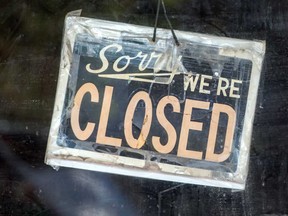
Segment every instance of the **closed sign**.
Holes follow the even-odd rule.
[[[179,38],[180,46],[174,44],[168,30],[158,30],[159,39],[152,43],[151,38],[153,29],[116,23],[87,19],[91,21],[91,30],[88,34],[81,22],[87,18],[73,17],[66,18],[66,37],[64,36],[61,66],[54,113],[47,150],[46,161],[50,165],[75,167],[134,176],[224,187],[243,189],[245,182],[251,133],[261,66],[265,48],[264,43],[199,35],[182,32],[176,32]],[[209,180],[203,184],[203,179]]]

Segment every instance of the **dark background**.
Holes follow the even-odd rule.
[[[62,32],[65,14],[69,11],[82,8],[84,16],[143,25],[154,26],[157,0],[69,0],[0,0],[0,7],[0,211],[0,215],[137,215],[288,215],[288,190],[287,186],[288,158],[287,140],[288,134],[288,60],[288,2],[284,0],[227,0],[166,0],[167,12],[175,29],[246,39],[257,39],[266,40],[267,44],[266,58],[263,71],[262,84],[259,94],[252,138],[249,175],[245,191],[239,192],[223,189],[135,178],[64,168],[57,172],[43,163],[56,89],[60,56]],[[165,28],[169,27],[161,11],[159,26]]]

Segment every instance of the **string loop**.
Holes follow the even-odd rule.
[[[172,35],[176,45],[179,46],[180,44],[176,35],[173,28],[171,23],[168,17],[166,9],[164,2],[164,0],[158,0],[157,7],[157,9],[155,21],[154,29],[152,41],[155,42],[156,40],[157,29],[159,16],[160,6],[160,2],[162,5],[162,6],[165,18],[171,30]]]

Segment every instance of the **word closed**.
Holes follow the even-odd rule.
[[[92,133],[98,128],[96,132],[95,142],[98,144],[108,145],[117,147],[121,147],[124,139],[129,146],[134,149],[141,149],[145,144],[148,136],[151,136],[152,145],[156,151],[162,154],[169,154],[176,146],[177,150],[177,156],[192,159],[202,160],[203,157],[206,161],[218,162],[222,162],[228,159],[231,153],[236,120],[236,113],[234,109],[227,104],[213,103],[212,106],[210,126],[208,135],[205,154],[201,151],[191,150],[187,149],[188,142],[193,144],[193,140],[189,140],[189,133],[195,131],[203,131],[203,123],[198,121],[191,120],[193,116],[193,109],[209,110],[211,105],[210,102],[190,99],[185,100],[184,110],[181,110],[179,98],[169,95],[162,97],[154,107],[149,93],[141,90],[136,92],[131,98],[127,106],[123,121],[124,124],[123,131],[124,136],[121,138],[113,136],[107,136],[107,126],[109,123],[109,116],[113,99],[113,86],[106,85],[104,91],[103,97],[99,97],[99,92],[96,85],[92,83],[85,83],[80,87],[75,96],[74,103],[71,114],[71,124],[72,130],[77,139],[84,141],[91,137]],[[80,126],[81,110],[81,105],[83,98],[87,93],[90,97],[90,102],[102,105],[99,122],[87,121],[84,128]],[[137,105],[140,101],[145,104],[144,119],[139,137],[134,136],[132,128],[133,119]],[[221,113],[227,116],[227,122],[226,133],[222,153],[215,153],[217,135]],[[179,135],[165,114],[164,110],[167,105],[172,106],[172,112],[182,114],[182,120]],[[153,109],[156,109],[156,119],[163,129],[167,132],[168,138],[166,143],[161,143],[159,136],[153,134],[151,127],[153,116]],[[99,98],[104,98],[100,103]],[[96,127],[97,122],[98,126]]]

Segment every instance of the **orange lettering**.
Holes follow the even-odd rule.
[[[128,105],[125,116],[124,123],[124,132],[126,139],[127,142],[129,146],[136,149],[140,149],[145,143],[150,130],[152,119],[152,103],[148,93],[143,91],[139,91],[133,96]],[[133,118],[135,111],[137,105],[140,100],[143,100],[145,104],[145,113],[143,122],[143,126],[139,136],[136,140],[133,135],[133,131],[132,126]]]
[[[97,134],[96,141],[96,143],[103,144],[120,147],[122,142],[122,140],[118,138],[108,137],[106,135],[107,126],[108,122],[109,115],[111,104],[112,97],[113,91],[113,87],[109,86],[106,86],[105,89],[103,101],[100,118]]]
[[[160,137],[153,136],[152,139],[152,143],[154,147],[158,152],[163,154],[167,154],[171,152],[175,146],[177,138],[177,134],[173,125],[169,122],[165,116],[164,111],[164,109],[167,104],[171,104],[173,108],[173,112],[180,112],[180,104],[178,99],[174,96],[165,96],[159,101],[156,112],[157,118],[162,127],[166,130],[168,137],[168,141],[166,144],[162,145],[160,142]]]
[[[216,102],[213,106],[212,116],[211,120],[209,133],[208,140],[206,155],[206,160],[216,162],[222,162],[226,160],[230,156],[232,147],[233,137],[235,128],[236,120],[236,114],[235,110],[231,107],[227,105],[223,104],[217,104]],[[214,153],[215,147],[218,128],[220,113],[227,113],[228,117],[228,121],[226,134],[224,146],[223,151],[221,154],[216,154]]]
[[[74,134],[78,139],[83,141],[88,139],[91,135],[94,129],[95,125],[94,123],[88,122],[86,127],[83,131],[80,127],[79,123],[79,119],[80,109],[82,101],[83,98],[86,93],[90,93],[91,97],[91,102],[98,102],[99,100],[99,94],[97,89],[95,85],[91,83],[87,83],[80,87],[80,88],[76,94],[74,100],[74,105],[71,112],[71,124],[72,130]]]
[[[183,116],[182,125],[177,155],[181,157],[191,158],[201,160],[202,158],[202,152],[190,150],[187,150],[187,146],[189,131],[190,129],[200,131],[202,131],[203,125],[203,123],[199,122],[191,121],[191,116],[193,108],[205,109],[209,109],[209,102],[204,102],[195,100],[187,99],[186,100]]]

